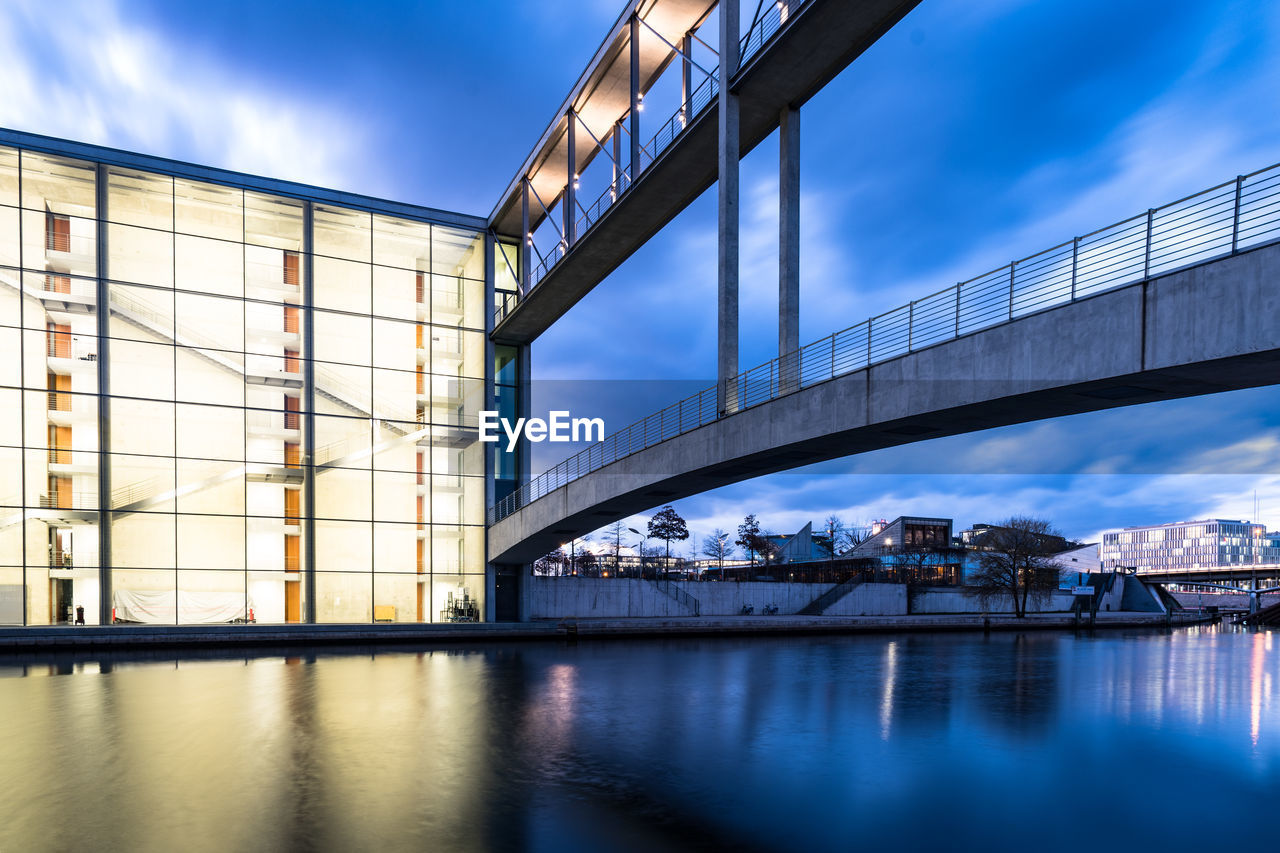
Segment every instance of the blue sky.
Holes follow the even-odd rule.
[[[1280,159],[1280,5],[1265,0],[1157,2],[1153,0],[927,0],[803,108],[802,115],[802,343],[986,270]],[[6,56],[0,125],[477,214],[486,215],[622,7],[616,0],[439,3],[171,3],[154,0],[45,3],[10,0],[0,9],[0,55]],[[1022,513],[1045,515],[1070,535],[1090,540],[1109,527],[1216,515],[1251,518],[1255,489],[1264,522],[1280,527],[1280,392],[1272,388],[1124,409],[920,443],[739,484],[678,503],[698,537],[756,511],[768,529],[785,531],[835,512],[851,522],[908,513],[951,516],[962,525]],[[684,212],[534,345],[534,379],[552,389],[613,387],[608,423],[612,429],[706,385],[714,375],[715,189]],[[752,152],[743,163],[742,365],[764,362],[776,348],[776,137]]]

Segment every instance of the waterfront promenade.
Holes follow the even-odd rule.
[[[801,634],[841,634],[919,632],[1063,630],[1178,626],[1213,621],[1211,617],[1189,614],[1112,613],[1099,613],[1094,624],[1066,613],[1032,614],[1020,619],[1006,614],[943,614],[900,616],[842,616],[762,615],[648,618],[552,619],[521,623],[296,625],[62,626],[0,629],[0,652],[40,650],[75,651],[93,649],[227,647],[280,647],[357,644],[457,643],[517,643],[527,641],[583,638],[600,639],[649,636],[712,635],[739,636]]]

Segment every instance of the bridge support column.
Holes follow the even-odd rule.
[[[575,112],[571,108],[567,113],[567,166],[566,183],[563,199],[563,218],[565,246],[566,250],[576,242],[576,184],[578,179],[576,161],[576,128],[577,120]]]
[[[738,70],[739,52],[739,0],[720,0],[718,126],[718,335],[717,404],[719,414],[735,412],[738,407],[736,380],[738,374],[739,336],[739,200],[740,122],[738,97],[730,91],[730,83]]]
[[[639,18],[633,14],[629,23],[629,71],[630,103],[628,119],[629,123],[630,149],[629,155],[630,171],[628,186],[636,181],[640,168],[640,138],[639,115],[640,108],[639,49]]]
[[[799,305],[800,295],[799,272],[800,201],[799,180],[800,114],[798,110],[787,106],[780,113],[779,252],[779,388],[782,393],[798,389],[800,384],[799,343]]]
[[[99,560],[99,625],[111,625],[113,605],[112,587],[111,488],[110,455],[106,452],[111,446],[109,347],[110,343],[110,317],[108,230],[108,168],[99,164],[96,176],[96,215],[97,270],[96,293],[97,371],[98,437],[100,452],[98,456]],[[23,624],[29,624],[28,585],[23,584]]]
[[[529,214],[529,181],[526,175],[521,181],[521,223],[519,283],[519,290],[522,297],[528,293],[530,278],[531,237],[529,227],[530,223]]]

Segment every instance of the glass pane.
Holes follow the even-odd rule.
[[[109,274],[113,279],[126,282],[164,287],[172,287],[174,274],[173,235],[167,231],[160,231],[110,223],[107,227],[108,265]]]
[[[244,294],[244,273],[245,255],[241,243],[179,234],[175,238],[176,276],[176,286],[182,289],[240,297]]]
[[[176,179],[174,183],[176,231],[184,234],[222,239],[238,243],[244,240],[243,194],[240,190],[221,186]]]
[[[245,561],[245,522],[244,517],[192,515],[178,515],[176,519],[177,529],[177,565],[183,569],[197,568],[215,570],[243,570]]]
[[[115,168],[111,168],[108,185],[107,218],[112,222],[168,231],[173,230],[173,181],[171,177]]]
[[[431,228],[427,223],[375,215],[373,219],[373,263],[408,270],[430,270]]]
[[[374,622],[419,622],[428,621],[423,593],[426,585],[420,582],[420,578],[414,574],[393,574],[380,572],[374,578]]]
[[[250,602],[246,599],[246,577],[243,571],[203,571],[184,569],[177,573],[178,624],[212,624],[243,623],[249,621]]]
[[[303,205],[299,201],[264,195],[252,192],[244,192],[245,214],[245,242],[252,245],[299,252],[303,249]]]
[[[316,619],[322,623],[337,623],[370,622],[372,617],[371,599],[372,575],[368,573],[347,573],[323,572],[316,575]]]
[[[314,258],[314,285],[315,305],[319,308],[348,311],[367,315],[370,311],[371,281],[371,266],[362,263],[319,256]]]
[[[119,624],[177,624],[178,601],[175,572],[170,568],[160,571],[131,567],[127,568],[112,568],[112,618]],[[160,535],[162,522],[167,522],[170,542],[172,537],[173,520],[171,516],[162,516],[155,519],[155,532]],[[113,526],[113,546],[117,528]],[[117,561],[116,566],[124,565]]]
[[[451,276],[461,276],[484,281],[484,234],[479,232],[436,225],[432,227],[432,271]]]
[[[366,263],[371,261],[371,217],[368,213],[317,205],[313,208],[314,252],[319,255]]]
[[[94,164],[26,151],[21,152],[22,183],[22,206],[35,211],[46,211],[90,218],[95,218],[96,170]]]

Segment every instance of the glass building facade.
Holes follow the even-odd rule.
[[[12,144],[0,149],[0,624],[43,625],[77,620],[155,623],[445,621],[483,620],[486,596],[484,522],[488,460],[477,433],[478,416],[492,393],[486,325],[492,315],[495,244],[471,218],[301,187],[250,179],[137,157],[146,168],[125,167],[131,154],[105,163]]]
[[[1236,520],[1213,519],[1131,528],[1104,533],[1101,554],[1103,568],[1135,568],[1140,572],[1165,573],[1206,569],[1274,565],[1280,561],[1280,548],[1262,525]]]

